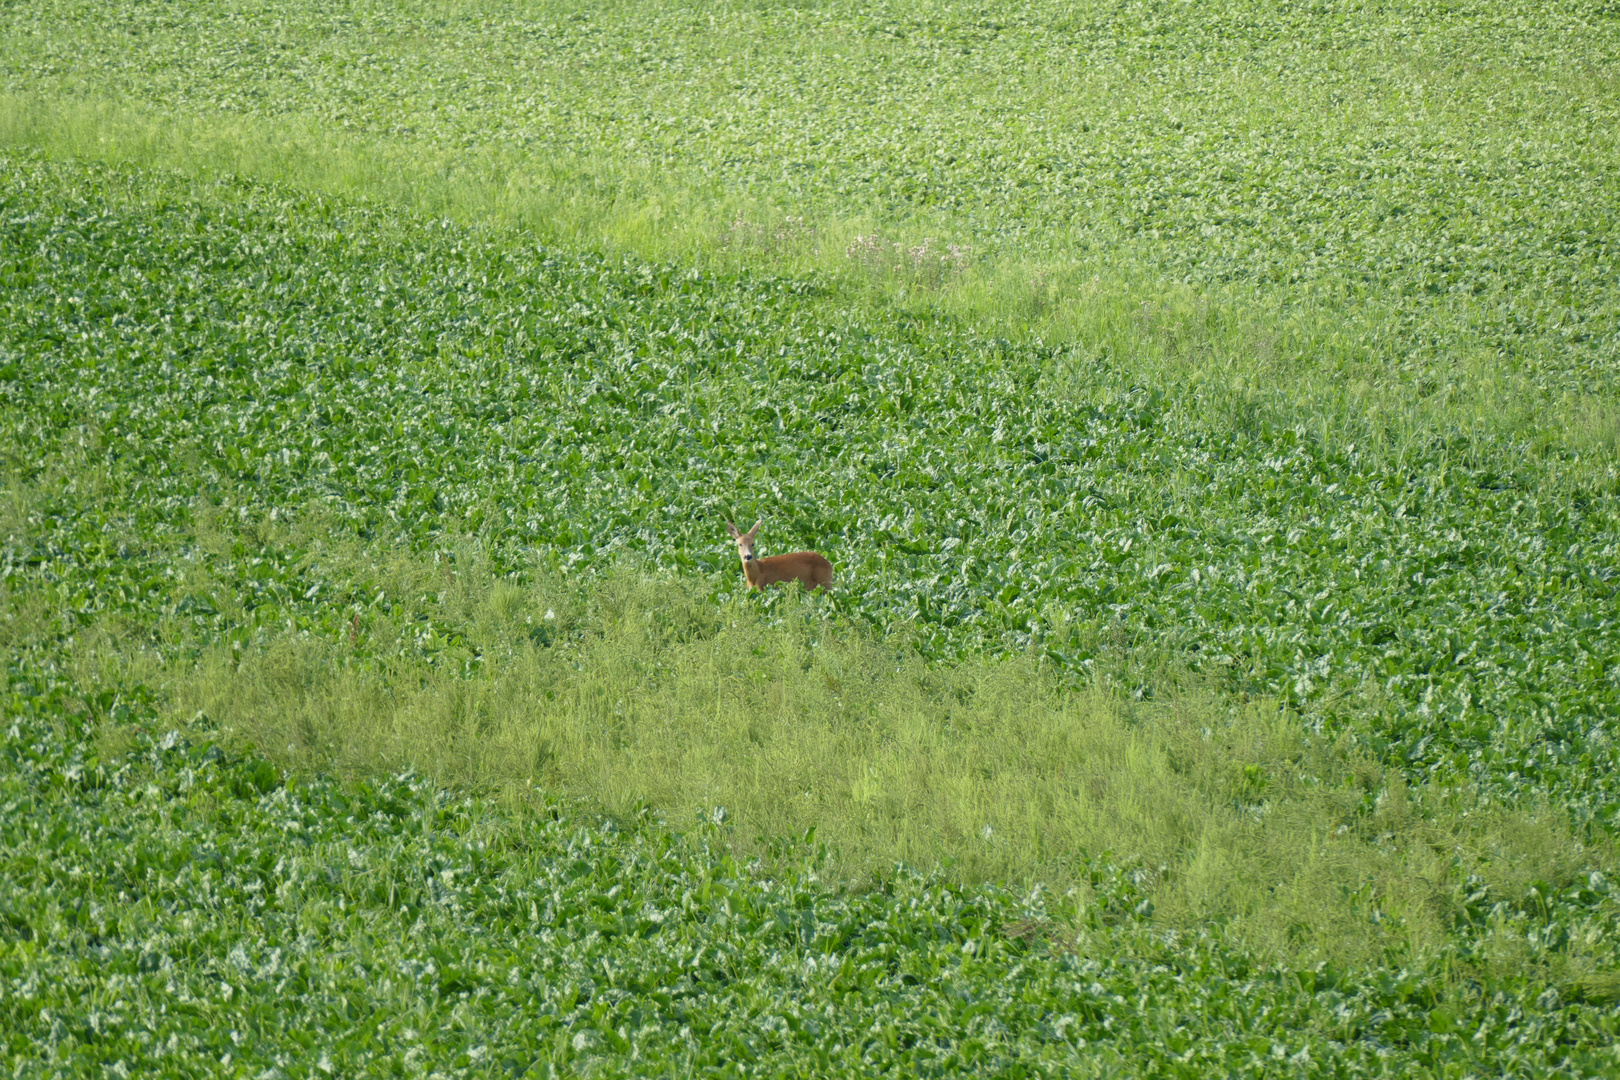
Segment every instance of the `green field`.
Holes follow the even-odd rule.
[[[0,11],[0,563],[8,680],[0,777],[0,1044],[17,1075],[171,1071],[178,1074],[747,1074],[1612,1075],[1620,1068],[1620,625],[1620,239],[1617,235],[1620,15],[1611,5],[1033,4],[1013,12],[963,6],[343,5],[288,1],[248,6],[10,4]],[[761,518],[765,553],[815,547],[835,564],[831,594],[748,596],[723,523]]]

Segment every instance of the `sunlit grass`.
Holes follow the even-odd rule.
[[[524,802],[535,789],[560,793],[624,820],[725,821],[741,858],[764,856],[775,840],[813,834],[831,848],[835,873],[851,881],[883,876],[897,864],[946,868],[960,880],[1084,889],[1094,859],[1132,868],[1154,926],[1185,932],[1220,927],[1226,941],[1296,964],[1428,963],[1445,951],[1473,896],[1519,897],[1533,881],[1570,882],[1596,869],[1615,872],[1614,851],[1578,840],[1560,814],[1535,804],[1496,806],[1464,788],[1412,788],[1343,738],[1326,738],[1274,702],[1225,699],[1192,682],[1152,703],[1132,702],[1103,683],[1075,688],[1036,662],[1017,658],[925,665],[899,640],[883,640],[826,617],[814,600],[748,598],[716,609],[701,585],[623,570],[586,587],[544,574],[522,580],[492,575],[469,550],[459,568],[408,557],[351,556],[355,571],[414,601],[357,619],[335,639],[265,627],[248,646],[191,642],[179,622],[147,632],[115,622],[80,636],[75,669],[83,686],[153,686],[175,724],[204,723],[298,771],[356,776],[413,770],[451,787]],[[1566,980],[1597,975],[1582,947],[1530,957],[1506,921],[1477,944],[1472,964],[1552,963]],[[424,626],[452,627],[447,645],[424,653]]]

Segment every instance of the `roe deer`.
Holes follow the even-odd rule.
[[[757,521],[748,533],[741,533],[732,522],[727,521],[728,532],[735,539],[749,589],[759,589],[782,581],[795,580],[801,582],[805,589],[826,588],[832,584],[832,567],[828,560],[816,552],[804,551],[761,558],[754,555],[754,541],[762,522]]]

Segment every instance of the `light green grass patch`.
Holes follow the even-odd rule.
[[[84,736],[88,715],[68,684],[28,662],[7,668],[0,797],[23,811],[0,818],[0,964],[18,974],[0,1001],[0,1061],[17,1073],[260,1073],[300,1060],[329,1064],[334,1074],[413,1074],[447,1062],[477,1076],[542,1071],[597,1077],[684,1075],[750,1062],[762,1071],[837,1076],[981,1073],[1011,1066],[1039,1076],[1115,1076],[1142,1067],[1247,1076],[1383,1076],[1441,1065],[1475,1072],[1508,1060],[1537,1075],[1599,1076],[1612,1071],[1616,1017],[1601,977],[1553,980],[1533,961],[1496,976],[1439,963],[1364,971],[1270,963],[1211,934],[1171,935],[1138,917],[1142,891],[1116,867],[1093,863],[1083,895],[975,886],[903,870],[856,889],[828,874],[823,845],[775,844],[768,860],[737,861],[726,849],[726,824],[672,831],[606,819],[549,797],[522,808],[447,794],[423,777],[289,778],[261,757],[222,744],[205,719],[159,731],[148,700],[118,706],[128,738],[118,754],[99,754]]]
[[[1068,689],[1044,666],[1023,658],[928,666],[901,643],[877,641],[785,596],[766,609],[751,599],[715,609],[702,589],[622,571],[585,590],[543,577],[530,584],[472,569],[399,561],[378,576],[419,599],[383,616],[369,614],[339,641],[277,633],[247,648],[220,645],[140,671],[177,719],[204,719],[296,769],[361,776],[403,769],[524,800],[533,788],[564,793],[630,821],[647,812],[676,825],[712,818],[733,827],[739,858],[763,855],[776,839],[813,833],[832,848],[836,874],[851,879],[885,875],[898,862],[929,869],[943,862],[964,881],[998,880],[1084,890],[1093,859],[1133,868],[1142,896],[1134,915],[1183,932],[1219,924],[1229,942],[1298,964],[1426,963],[1441,955],[1484,897],[1519,897],[1535,881],[1566,882],[1617,868],[1609,846],[1585,847],[1546,806],[1500,807],[1462,790],[1414,790],[1343,740],[1314,735],[1299,716],[1260,700],[1240,708],[1195,689],[1147,706],[1102,689]],[[1513,918],[1480,930],[1470,963],[1555,963],[1561,972],[1595,974],[1597,961],[1579,946],[1532,957],[1515,943]],[[125,684],[141,650],[91,635],[81,657],[88,683],[117,655]],[[430,659],[411,649],[426,627],[440,627],[451,645]]]

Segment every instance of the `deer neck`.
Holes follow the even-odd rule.
[[[743,562],[745,577],[751,587],[758,587],[763,574],[760,558],[756,555],[753,560]]]

